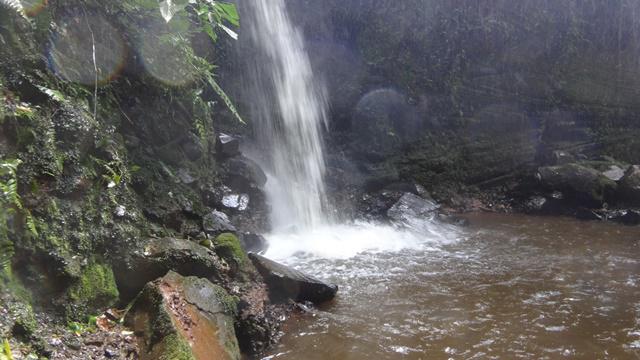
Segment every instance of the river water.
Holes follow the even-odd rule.
[[[422,243],[403,240],[405,248],[397,244],[381,251],[369,251],[350,257],[331,256],[341,251],[315,249],[314,255],[291,256],[288,252],[275,253],[297,268],[338,284],[341,288],[336,300],[306,314],[296,315],[285,327],[282,341],[267,358],[280,359],[552,359],[566,358],[587,359],[640,359],[640,229],[596,222],[583,222],[571,219],[509,215],[477,214],[469,217],[470,226],[460,230],[443,228],[444,239],[428,234]],[[394,235],[389,232],[373,231],[367,234],[375,244],[381,236],[391,241]],[[328,241],[326,247],[337,247],[338,243]]]

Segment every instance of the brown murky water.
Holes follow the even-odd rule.
[[[640,359],[640,229],[596,222],[581,222],[574,219],[494,215],[470,216],[471,226],[464,230],[460,241],[446,245],[430,245],[417,250],[405,250],[397,253],[365,254],[346,260],[299,259],[291,262],[297,267],[338,283],[341,289],[336,300],[311,314],[298,316],[287,325],[285,338],[267,359],[562,359]]]

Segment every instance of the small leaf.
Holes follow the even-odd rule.
[[[187,2],[182,2],[178,3],[174,0],[162,0],[159,4],[161,14],[167,23],[171,21],[175,14],[182,10],[186,6]]]
[[[238,40],[238,34],[234,31],[224,25],[220,23],[221,24],[218,24],[229,36],[235,40]]]

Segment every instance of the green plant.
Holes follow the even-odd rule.
[[[17,159],[13,160],[4,160],[0,162],[0,266],[4,267],[8,266],[13,255],[13,245],[9,239],[9,235],[12,230],[10,223],[16,213],[20,213],[24,216],[26,229],[34,236],[38,235],[37,229],[33,218],[29,210],[23,207],[20,196],[18,192],[17,171],[18,167],[22,162]]]
[[[220,29],[236,41],[238,34],[225,24],[225,22],[234,27],[240,26],[239,14],[235,5],[227,2],[208,0],[165,0],[159,3],[161,13],[164,19],[168,22],[180,11],[188,11],[194,14],[197,18],[200,28],[199,30],[207,34],[214,43],[218,40],[217,29]],[[225,105],[238,121],[244,124],[244,121],[228,96],[216,81],[213,72],[213,66],[206,63],[198,65],[205,69],[203,79],[214,91],[218,95]],[[196,127],[206,125],[201,121]],[[204,133],[201,129],[197,129],[200,134]]]
[[[7,339],[3,339],[3,345],[2,350],[0,353],[0,360],[12,360],[14,359],[12,353],[10,346],[10,345]]]

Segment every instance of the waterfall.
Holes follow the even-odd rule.
[[[252,120],[255,124],[256,137],[265,153],[256,155],[263,158],[269,178],[266,188],[268,198],[272,208],[271,219],[274,229],[296,228],[300,230],[315,228],[326,222],[323,210],[326,204],[326,198],[324,181],[325,165],[323,154],[322,130],[326,123],[326,112],[327,102],[324,88],[318,80],[314,78],[309,57],[305,50],[302,33],[291,23],[284,0],[247,0],[241,4],[244,9],[243,18],[248,19],[243,23],[248,29],[246,41],[243,61],[247,61],[246,83],[251,95],[252,111]]]

